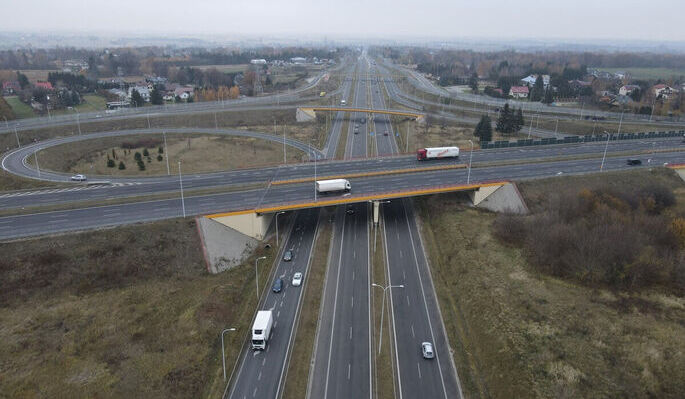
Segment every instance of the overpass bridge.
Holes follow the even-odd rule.
[[[298,120],[302,119],[306,119],[306,114],[312,119],[316,117],[316,111],[327,112],[354,112],[370,114],[377,114],[403,116],[413,118],[419,121],[425,117],[425,114],[409,110],[393,109],[378,109],[341,106],[313,106],[309,107],[298,107],[297,110]]]
[[[494,181],[470,184],[460,184],[418,187],[414,189],[403,189],[388,191],[373,191],[359,194],[348,194],[332,196],[320,195],[314,199],[310,198],[297,201],[274,203],[250,209],[244,209],[221,213],[205,215],[204,217],[215,221],[239,231],[244,234],[260,240],[264,238],[274,216],[279,213],[310,208],[323,207],[367,202],[373,205],[373,221],[378,222],[380,205],[384,201],[402,198],[456,192],[468,192],[473,205],[495,210],[508,210],[516,212],[527,212],[527,209],[514,185],[508,181]]]

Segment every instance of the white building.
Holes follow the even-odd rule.
[[[302,64],[307,62],[306,58],[300,57],[294,57],[290,59],[291,63],[298,64]]]
[[[639,86],[635,85],[623,85],[619,90],[619,95],[626,96],[628,96],[632,94],[635,90],[639,90],[640,88]]]
[[[250,62],[251,64],[256,65],[263,65],[267,64],[267,61],[264,59],[252,59]]]
[[[525,85],[530,87],[534,86],[535,83],[537,79],[538,75],[532,74],[520,80]],[[546,88],[549,86],[550,82],[550,75],[542,75],[544,87]]]
[[[146,86],[131,86],[133,87],[129,87],[128,94],[128,98],[130,99],[132,95],[133,90],[136,90],[140,94],[144,101],[149,102],[150,100],[150,89]]]

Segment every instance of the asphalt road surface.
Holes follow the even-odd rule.
[[[369,225],[368,204],[355,204],[348,207],[340,206],[336,208],[334,232],[325,284],[321,316],[317,332],[314,359],[307,398],[372,398],[372,354],[370,313],[370,268],[368,231]],[[354,134],[355,124],[349,122],[345,158],[365,156],[367,152],[366,139],[366,124],[359,123],[358,134]],[[363,56],[358,63],[359,71],[353,106],[364,108],[367,104],[367,82],[365,78],[368,68],[367,60]],[[359,120],[366,114],[353,114],[353,120]]]
[[[308,275],[314,239],[316,235],[320,211],[319,209],[309,209],[297,213],[290,233],[283,249],[293,249],[293,260],[286,262],[279,258],[275,276],[283,279],[284,283],[282,291],[276,294],[269,288],[266,296],[263,300],[261,310],[272,310],[274,323],[271,337],[265,351],[254,351],[250,349],[243,351],[242,358],[235,374],[228,396],[224,392],[224,397],[239,399],[268,398],[278,398],[285,382],[284,378],[293,346],[296,321],[299,313],[302,294],[308,282]],[[291,281],[295,272],[303,272],[304,278],[301,286],[292,286]],[[267,287],[271,287],[271,281]]]

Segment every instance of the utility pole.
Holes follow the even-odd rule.
[[[225,359],[224,340],[224,334],[227,332],[232,331],[236,331],[236,328],[227,328],[229,329],[224,329],[221,334],[222,350],[223,370],[223,374],[224,382],[226,379],[226,372]]]
[[[181,165],[181,161],[178,161],[179,175],[180,188],[181,196],[182,207],[183,215],[184,219],[186,217],[186,213],[185,208],[183,190],[182,180]]]
[[[601,165],[600,168],[600,172],[603,171],[603,168],[607,152],[609,141],[611,136],[606,130],[605,132],[607,135],[607,141],[606,143],[604,152]]]
[[[468,140],[471,144],[470,156],[469,163],[468,171],[467,176],[467,185],[470,184],[470,175],[471,171],[472,159],[474,144],[472,140]]]

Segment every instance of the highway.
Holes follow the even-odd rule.
[[[281,295],[269,291],[262,309],[268,309],[270,302],[274,304],[272,308],[282,327],[278,330],[279,337],[275,338],[264,353],[252,352],[248,349],[244,351],[235,379],[227,384],[227,392],[230,388],[229,398],[279,398],[286,378],[290,355],[293,347],[297,322],[299,316],[301,295],[308,281],[308,271],[316,234],[314,227],[319,225],[319,209],[294,212],[294,230],[290,235],[283,249],[293,249],[295,258],[290,262],[280,261],[276,275],[285,277],[285,289]],[[334,155],[338,144],[338,139],[330,139],[334,136],[339,137],[343,117],[339,116],[333,121],[326,146]],[[303,286],[299,287],[290,287],[290,281],[294,272],[302,272],[304,276]],[[349,95],[351,79],[345,79],[343,86],[343,98],[346,99]],[[267,187],[259,198],[253,198],[256,204],[270,191]],[[294,293],[288,296],[289,291]]]
[[[370,258],[368,234],[369,224],[368,204],[363,203],[349,206],[353,213],[347,214],[345,205],[336,208],[334,232],[325,284],[321,315],[317,332],[314,358],[307,398],[373,398],[371,323],[370,298]],[[345,158],[360,157],[367,155],[367,124],[359,124],[359,134],[354,134],[355,125],[353,121],[348,127]],[[367,81],[365,77],[369,68],[366,59],[362,56],[359,63],[359,71],[353,106],[365,107],[367,103]],[[365,114],[353,114],[352,120],[359,120]]]
[[[431,277],[426,255],[420,242],[420,234],[413,213],[411,201],[407,199],[398,199],[382,205],[383,232],[387,280],[389,285],[404,287],[400,288],[389,288],[389,309],[391,314],[395,375],[396,390],[394,395],[399,398],[462,398],[462,395],[439,308],[431,282]],[[387,115],[378,115],[375,122],[377,132],[376,139],[379,155],[396,154],[398,149],[391,123]],[[433,360],[423,359],[420,349],[421,343],[426,341],[433,343],[436,356]],[[384,108],[384,98],[379,87],[372,92],[374,107]]]
[[[313,245],[319,223],[320,209],[309,209],[296,213],[291,231],[283,249],[292,249],[294,254],[292,261],[286,262],[279,258],[275,276],[283,279],[284,283],[283,290],[279,293],[275,293],[270,289],[272,281],[267,284],[266,296],[262,298],[260,309],[269,309],[273,311],[274,322],[271,338],[268,342],[266,350],[260,351],[244,350],[228,395],[224,392],[223,397],[239,399],[268,398],[277,398],[282,393],[289,357],[293,348],[295,327],[299,314],[302,294],[307,283]],[[303,285],[297,287],[290,285],[294,272],[300,272],[304,274]]]

